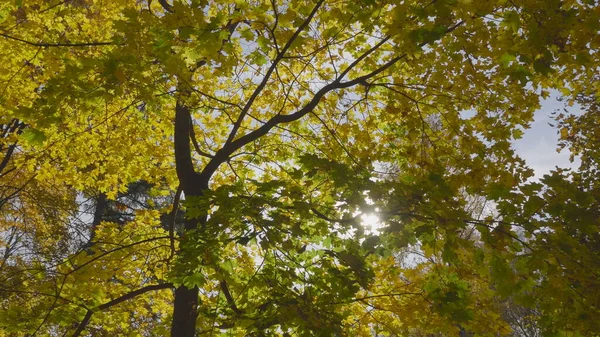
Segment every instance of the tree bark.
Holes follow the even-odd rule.
[[[182,99],[184,95],[178,101],[176,106],[175,127],[174,141],[175,149],[176,172],[183,191],[186,197],[202,196],[208,187],[208,178],[203,177],[195,171],[191,155],[190,136],[190,131],[192,127],[189,108]],[[198,287],[188,288],[182,284],[175,291],[173,318],[171,329],[171,337],[194,337],[196,322],[198,311]],[[183,235],[192,230],[198,228],[198,225],[206,222],[207,216],[205,215],[200,218],[190,219],[185,219],[185,229]]]
[[[173,319],[171,330],[171,337],[195,337],[195,328],[198,311],[198,287],[194,287],[190,289],[181,284],[175,291]]]

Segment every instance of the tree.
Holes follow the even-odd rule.
[[[257,335],[341,335],[353,329],[345,323],[361,315],[354,304],[396,291],[379,285],[386,277],[401,282],[389,259],[410,243],[418,244],[427,256],[441,259],[444,276],[426,279],[433,267],[421,266],[412,275],[421,288],[447,333],[472,320],[471,305],[493,296],[539,300],[546,331],[595,331],[591,318],[597,309],[585,286],[595,286],[597,250],[578,247],[582,230],[563,225],[563,221],[584,226],[586,235],[597,234],[597,217],[573,218],[573,214],[595,203],[595,191],[569,189],[560,170],[542,182],[548,187],[525,183],[531,172],[510,148],[510,139],[519,138],[549,88],[562,90],[567,100],[597,89],[591,80],[598,66],[598,5],[592,1],[369,1],[112,1],[51,1],[6,2],[0,6],[3,116],[25,122],[28,128],[5,144],[19,140],[20,159],[11,157],[17,170],[34,177],[24,185],[45,187],[31,192],[38,197],[49,191],[63,191],[72,211],[48,214],[54,221],[33,222],[33,228],[74,238],[64,251],[50,245],[52,260],[37,252],[3,266],[0,324],[9,334],[169,335],[179,337],[223,333]],[[93,250],[69,227],[85,195],[97,196],[96,207],[125,195],[133,183],[144,181],[151,187],[149,195],[174,196],[172,204],[145,205],[124,221],[87,215],[93,234]],[[465,206],[472,195],[497,202],[500,218],[475,218]],[[386,227],[385,234],[372,235],[360,224],[361,215],[377,212]],[[555,315],[574,304],[573,293],[579,295],[574,326]],[[0,226],[9,235],[27,221],[23,219]],[[390,165],[397,167],[394,179],[383,179],[381,169]],[[174,226],[179,207],[187,216],[180,232]],[[575,197],[568,214],[556,208]],[[466,227],[477,233],[477,240],[464,237]],[[521,227],[529,234],[523,239],[516,230]],[[400,325],[402,315],[391,317]],[[569,252],[560,243],[569,242]]]

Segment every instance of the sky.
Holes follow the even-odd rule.
[[[559,102],[556,95],[552,95],[543,101],[540,109],[536,112],[530,129],[526,129],[522,139],[513,142],[513,147],[519,156],[526,160],[528,166],[534,170],[536,179],[539,179],[557,166],[561,168],[577,168],[578,164],[577,158],[572,164],[569,160],[569,151],[566,149],[559,153],[557,151],[559,136],[558,129],[551,126],[547,123],[553,123],[551,116],[552,112],[564,108],[564,102]],[[579,107],[575,106],[567,109],[571,113],[578,113]]]

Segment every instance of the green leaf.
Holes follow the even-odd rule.
[[[521,26],[521,19],[519,14],[515,11],[509,11],[504,14],[503,26],[504,25],[510,28],[516,34]]]
[[[257,41],[259,47],[263,52],[267,52],[270,48],[269,46],[270,44],[270,40],[261,35],[259,35]]]
[[[547,75],[552,72],[554,71],[549,60],[542,58],[540,58],[535,61],[533,65],[534,70],[539,73],[543,75]]]
[[[268,60],[266,56],[260,52],[258,51],[253,51],[255,52],[251,53],[251,57],[255,64],[262,66],[268,63]]]
[[[499,60],[503,67],[507,67],[513,62],[517,60],[516,56],[512,54],[506,53],[504,53],[500,58]]]
[[[255,36],[251,29],[245,29],[240,31],[240,36],[244,39],[248,41],[253,41],[255,38]]]
[[[42,145],[43,143],[47,138],[45,134],[41,131],[36,129],[30,128],[26,128],[21,135],[22,138],[26,140],[29,144],[34,145]]]

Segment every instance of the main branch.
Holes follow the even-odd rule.
[[[248,100],[235,123],[234,124],[226,142],[226,145],[233,141],[239,129],[244,118],[247,114],[255,100],[265,87],[271,75],[275,70],[280,62],[284,57],[287,51],[300,34],[310,23],[325,0],[320,0],[315,6],[304,22],[300,25],[286,44],[276,56],[261,82],[254,91]]]

